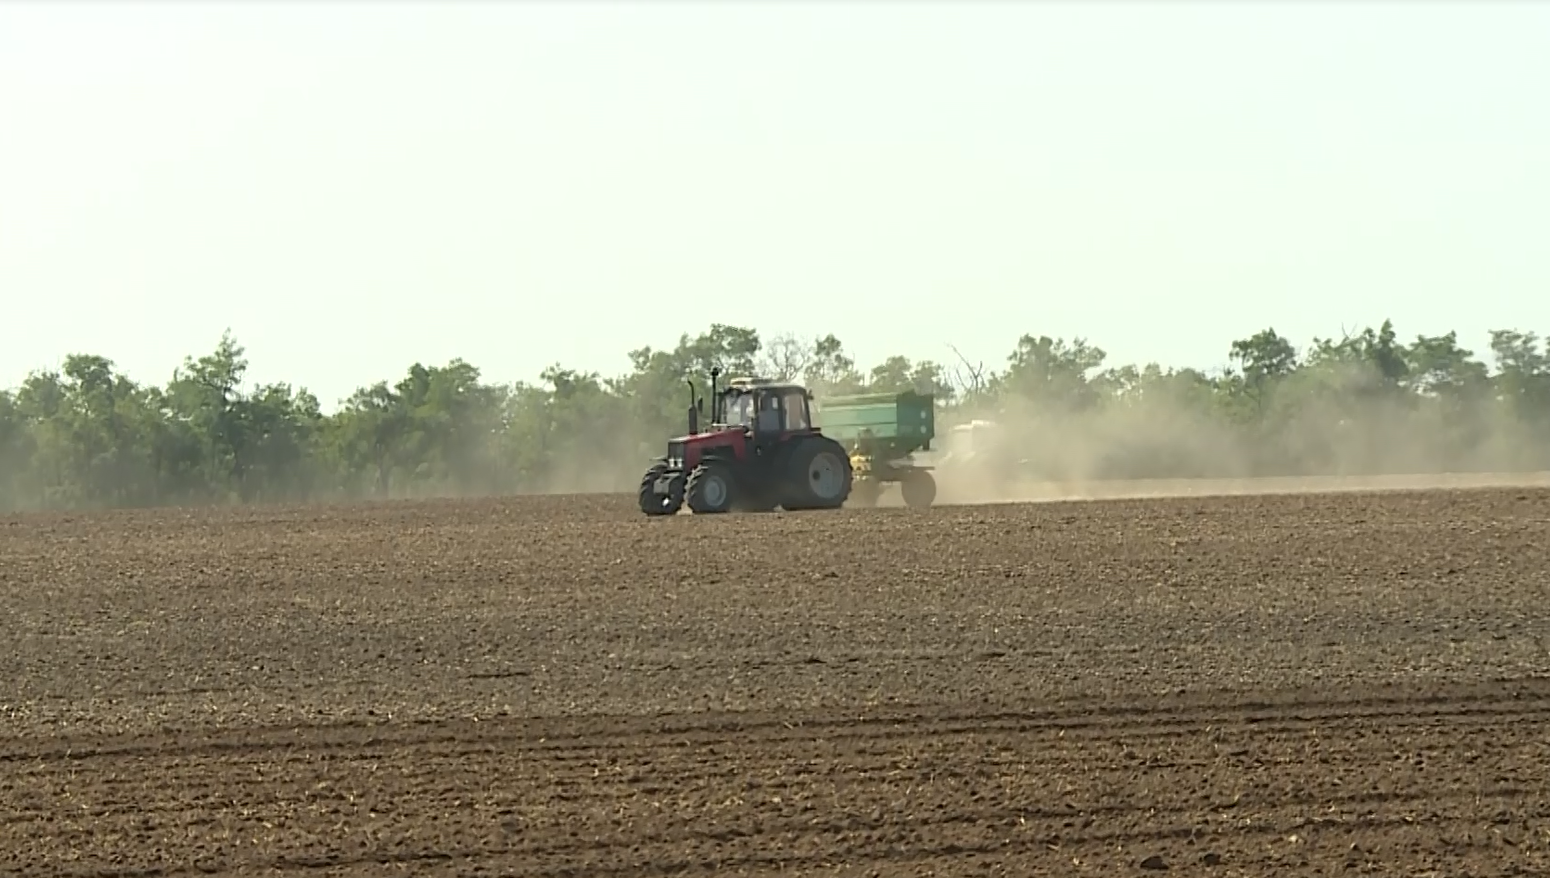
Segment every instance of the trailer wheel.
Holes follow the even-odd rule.
[[[914,470],[905,475],[900,484],[901,494],[906,505],[911,508],[929,508],[934,501],[936,495],[937,487],[934,479],[930,472],[923,470]]]
[[[732,507],[734,499],[733,481],[727,469],[719,464],[702,464],[694,469],[688,478],[685,491],[686,500],[692,512],[699,514],[716,514],[728,512]]]

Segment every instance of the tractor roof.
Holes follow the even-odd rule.
[[[738,377],[729,380],[726,386],[726,390],[750,390],[757,388],[768,390],[799,390],[806,391],[805,386],[796,383],[764,378],[744,377]]]

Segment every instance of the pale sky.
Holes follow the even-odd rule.
[[[0,387],[73,351],[106,354],[138,379],[164,382],[184,355],[208,352],[228,326],[248,349],[254,380],[305,384],[329,406],[361,384],[401,376],[410,363],[470,359],[491,380],[533,379],[550,362],[612,374],[627,370],[626,351],[726,322],[774,333],[837,334],[866,366],[891,354],[950,360],[947,342],[998,367],[1021,333],[1089,337],[1117,361],[1220,366],[1230,341],[1272,325],[1298,343],[1393,316],[1404,338],[1456,329],[1483,356],[1488,328],[1550,329],[1550,4],[1527,2],[880,2],[316,2],[6,2],[0,17]]]

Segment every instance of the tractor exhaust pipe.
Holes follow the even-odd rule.
[[[702,406],[702,402],[697,396],[693,380],[686,380],[690,390],[690,404],[688,408],[688,433],[693,436],[699,433],[699,416]]]
[[[713,367],[710,371],[711,379],[712,421],[715,424],[723,423],[723,413],[721,409],[721,404],[720,395],[718,392],[717,380],[721,371],[719,367]]]

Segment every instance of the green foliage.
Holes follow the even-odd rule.
[[[1550,350],[1534,332],[1493,331],[1489,366],[1459,344],[1455,332],[1402,343],[1391,322],[1314,342],[1301,351],[1270,327],[1228,345],[1230,367],[1217,374],[1151,365],[1108,366],[1106,351],[1084,340],[1022,335],[999,372],[892,356],[868,369],[857,365],[837,337],[763,339],[756,330],[717,324],[665,351],[646,347],[630,352],[631,371],[611,378],[554,365],[532,383],[488,384],[472,364],[412,365],[401,379],[359,389],[328,415],[310,392],[284,384],[247,386],[245,351],[228,332],[206,356],[187,359],[163,387],[136,383],[101,355],[71,354],[57,371],[34,371],[14,390],[0,391],[0,509],[73,508],[627,489],[668,437],[684,430],[691,380],[704,389],[710,369],[804,381],[819,395],[912,389],[937,395],[942,428],[969,417],[993,417],[1014,425],[1018,454],[1049,478],[1155,477],[1550,468]]]

